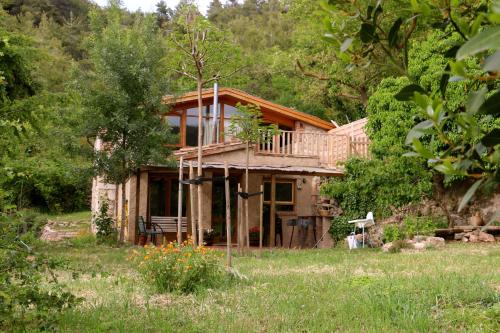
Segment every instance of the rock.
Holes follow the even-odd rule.
[[[445,245],[445,241],[444,238],[440,237],[428,237],[425,241],[426,244],[435,247],[442,247]]]
[[[382,251],[385,252],[389,252],[393,247],[393,246],[392,242],[388,242],[390,243],[385,243],[382,247]]]
[[[425,250],[426,246],[427,247],[425,242],[415,242],[417,243],[413,244],[413,248],[416,250]]]
[[[464,236],[462,239],[463,242],[469,242],[469,238]]]
[[[495,242],[495,237],[492,235],[488,233],[483,232],[479,232],[479,236],[478,237],[479,241],[486,242]]]
[[[457,233],[454,235],[454,239],[457,240],[462,240],[463,237],[464,239],[465,233]]]
[[[476,235],[472,233],[469,236],[469,240],[471,243],[475,243],[479,242],[479,236]]]
[[[413,238],[415,242],[422,242],[426,241],[428,237],[426,236],[425,236],[420,235],[416,236]]]

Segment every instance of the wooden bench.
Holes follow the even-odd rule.
[[[159,226],[164,233],[171,232],[176,233],[177,231],[177,222],[178,218],[176,217],[155,216],[151,216],[151,223],[156,225]],[[181,232],[185,233],[186,231],[187,233],[187,218],[182,216],[181,221]]]

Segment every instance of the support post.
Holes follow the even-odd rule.
[[[244,233],[246,241],[246,246],[248,251],[250,251],[249,236],[249,199],[248,197],[244,199],[245,217],[245,233]],[[249,143],[247,140],[246,145],[246,161],[245,182],[245,191],[248,195],[249,191],[249,172],[248,168],[249,162]]]
[[[242,223],[242,216],[243,218],[242,209],[242,200],[240,195],[238,194],[238,198],[237,203],[238,203],[238,207],[237,212],[238,210],[237,227],[237,237],[238,255],[242,255]],[[242,191],[240,182],[239,184],[238,182],[238,193]]]
[[[225,161],[224,164],[225,184],[226,216],[226,226],[227,248],[227,266],[231,268],[231,258],[232,260],[231,249],[232,246],[231,241],[231,225],[230,202],[230,192],[229,173],[227,161]]]
[[[183,186],[182,182],[183,178],[183,156],[180,157],[179,166],[179,174],[178,195],[178,209],[177,230],[177,240],[178,244],[182,244],[182,212],[183,190]]]
[[[264,192],[264,186],[262,183],[260,186],[260,193],[261,191],[260,200],[259,219],[259,251],[260,255],[262,255],[263,237],[263,212]]]
[[[196,224],[197,226],[196,220],[196,216],[195,195],[195,185],[191,184],[189,186],[190,195],[190,199],[191,221],[191,231],[193,242],[195,246],[198,245],[197,239]],[[190,160],[189,165],[189,178],[192,179],[194,178],[194,171],[192,163]]]
[[[273,174],[271,177],[271,192],[270,213],[270,246],[273,247],[275,246],[275,222],[276,224],[275,217],[275,209],[276,209],[275,205],[276,183],[276,176]]]

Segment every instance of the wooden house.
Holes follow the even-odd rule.
[[[264,122],[276,124],[280,129],[279,134],[264,143],[257,144],[250,149],[250,162],[249,193],[257,192],[264,184],[264,241],[267,246],[296,246],[305,241],[308,246],[313,246],[329,226],[329,218],[321,219],[318,207],[321,203],[318,192],[319,184],[324,177],[335,177],[343,175],[341,163],[353,154],[368,156],[368,141],[363,130],[366,119],[339,128],[336,124],[296,110],[276,104],[238,90],[229,88],[220,88],[217,95],[218,107],[214,109],[214,90],[208,89],[203,91],[203,177],[213,179],[203,183],[203,230],[212,230],[215,235],[215,243],[225,243],[225,206],[223,173],[225,161],[229,164],[230,177],[232,226],[237,225],[237,183],[244,187],[245,155],[245,145],[231,137],[227,131],[231,116],[237,112],[236,103],[257,105],[261,110]],[[137,221],[140,215],[148,221],[174,220],[178,213],[178,169],[160,165],[145,165],[128,181],[125,189],[127,201],[127,239],[131,242],[137,242]],[[184,180],[189,178],[188,167],[190,161],[196,168],[198,128],[197,92],[191,92],[178,97],[166,96],[163,101],[171,107],[164,117],[178,137],[173,155],[178,159],[182,156],[184,161]],[[105,184],[97,178],[93,184],[92,210],[97,210],[99,199],[105,196],[110,202],[113,213],[119,220],[121,201],[121,187]],[[191,211],[188,185],[184,185],[183,216],[187,234],[191,234]],[[248,199],[250,216],[249,228],[259,225],[260,198],[256,196]],[[288,221],[302,217],[317,219],[316,227],[305,230],[298,230]],[[172,240],[176,238],[175,229],[167,234],[167,239]],[[237,230],[233,229],[232,234],[235,242]]]

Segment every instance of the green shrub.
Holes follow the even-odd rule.
[[[218,251],[201,246],[195,247],[190,239],[181,244],[173,243],[158,247],[152,246],[147,246],[143,250],[135,252],[135,261],[137,262],[139,271],[143,276],[147,283],[151,284],[159,293],[168,292],[172,292],[191,293],[202,289],[219,287],[229,279],[229,275],[221,259],[223,253]]]
[[[353,229],[353,225],[352,224],[348,224],[348,219],[344,216],[338,216],[340,217],[335,217],[332,219],[332,223],[329,231],[336,245],[348,236]]]
[[[76,304],[79,300],[54,279],[46,276],[54,276],[52,270],[59,267],[61,263],[48,257],[44,256],[37,251],[37,243],[33,230],[24,231],[28,227],[36,224],[30,225],[16,214],[8,215],[0,213],[0,330],[26,332],[37,330],[53,331],[56,323],[57,313]]]
[[[429,236],[433,236],[436,229],[446,227],[447,225],[445,218],[434,217],[428,216],[421,217],[411,216],[406,216],[403,221],[402,226],[402,233],[406,239],[410,239],[417,235]]]
[[[383,235],[382,239],[384,243],[394,242],[395,241],[404,239],[402,234],[399,225],[395,225],[391,224],[393,225],[388,225],[384,227],[383,231]]]
[[[114,226],[115,224],[113,218],[110,217],[108,213],[109,208],[109,204],[107,200],[102,200],[99,208],[99,212],[93,216],[93,222],[97,228],[96,237],[97,243],[102,244],[110,244],[116,243],[117,239],[117,232]]]

